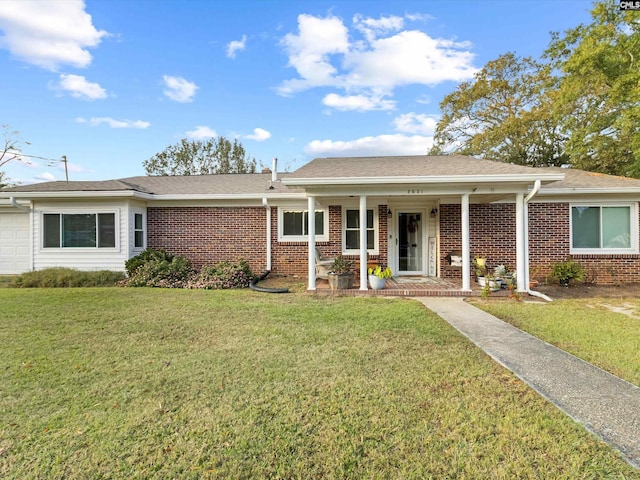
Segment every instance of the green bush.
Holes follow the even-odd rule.
[[[148,259],[136,266],[127,281],[122,283],[126,286],[142,287],[184,288],[194,272],[192,265],[186,258],[180,256],[166,255],[159,255],[151,254]]]
[[[175,255],[170,254],[164,250],[148,248],[140,254],[126,261],[125,262],[125,268],[129,277],[133,276],[137,269],[141,266],[149,262],[156,261],[162,262],[163,261],[171,262]]]
[[[582,265],[568,258],[566,261],[553,264],[551,273],[551,277],[557,281],[560,285],[567,286],[573,281],[582,282],[585,277],[585,271]]]
[[[222,289],[247,288],[254,277],[249,265],[245,260],[241,259],[236,263],[225,261],[219,262],[212,266],[204,266],[200,272],[191,279],[185,287],[195,289]]]
[[[125,273],[106,270],[94,271],[82,271],[70,268],[49,268],[47,269],[24,273],[13,280],[11,286],[22,288],[32,288],[36,287],[51,288],[76,287],[95,287],[114,286],[125,278]]]

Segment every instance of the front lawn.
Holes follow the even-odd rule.
[[[473,478],[639,478],[639,474],[616,454],[464,339],[446,323],[414,301],[367,298],[315,298],[302,295],[273,295],[236,291],[98,288],[94,289],[0,289],[0,477],[13,479],[92,478]]]
[[[558,300],[551,303],[525,303],[482,301],[475,301],[475,305],[525,331],[634,384],[640,386],[640,299],[620,299],[586,298],[581,300]]]

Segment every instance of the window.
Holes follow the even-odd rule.
[[[308,210],[298,209],[279,208],[279,241],[308,241]],[[315,233],[317,241],[328,241],[328,213],[324,210],[316,210],[315,215]]]
[[[585,252],[596,251],[600,253],[604,251],[621,252],[625,251],[630,252],[637,250],[637,227],[636,229],[637,219],[636,209],[629,205],[611,206],[571,205],[571,244],[572,250]],[[633,222],[632,218],[636,218]]]
[[[359,209],[345,209],[343,213],[344,235],[344,251],[351,253],[359,252],[360,246],[360,214]],[[376,230],[376,219],[373,209],[367,209],[367,223],[366,227],[367,231],[367,250],[371,253],[377,253]]]
[[[144,248],[144,234],[143,219],[143,215],[139,213],[134,213],[134,248]]]
[[[77,214],[43,214],[43,248],[115,248],[116,239],[115,230],[115,213]]]

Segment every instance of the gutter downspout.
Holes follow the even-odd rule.
[[[526,293],[533,296],[538,297],[550,302],[553,301],[549,296],[537,291],[531,290],[529,286],[529,244],[528,227],[529,223],[528,208],[528,204],[533,197],[539,192],[541,186],[541,182],[539,179],[534,181],[534,186],[532,190],[524,199],[524,215],[525,219],[524,226],[525,256],[525,273],[524,271],[526,286]]]
[[[262,202],[266,209],[266,270],[271,271],[272,254],[271,250],[271,225],[272,221],[271,216],[271,206],[269,205],[266,197],[263,197]]]
[[[31,208],[23,205],[18,204],[15,198],[16,197],[11,196],[10,198],[10,202],[12,206],[21,210],[29,212],[31,211]]]

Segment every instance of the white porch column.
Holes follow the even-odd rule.
[[[368,290],[367,279],[367,200],[365,195],[361,195],[359,198],[359,222],[360,228],[359,232],[360,236],[360,286],[359,290]]]
[[[311,196],[308,199],[308,224],[307,228],[308,234],[308,290],[315,291],[316,287],[315,252],[316,243],[315,222],[315,212],[316,206],[315,197]]]
[[[517,286],[517,291],[526,291],[526,254],[525,249],[526,245],[525,238],[525,222],[524,199],[524,194],[519,192],[516,196],[516,264]]]
[[[462,291],[471,291],[470,282],[471,261],[470,258],[470,237],[469,214],[469,193],[461,195],[461,222],[462,230],[461,228],[462,244]]]

